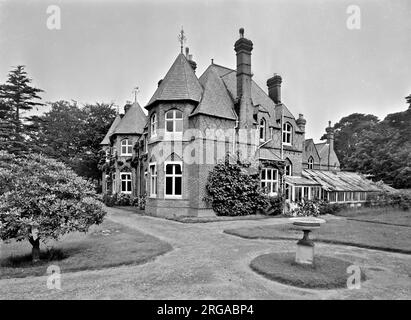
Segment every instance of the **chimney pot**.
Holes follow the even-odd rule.
[[[273,77],[268,79],[267,81],[268,93],[270,97],[276,104],[281,103],[281,87],[282,79],[280,75],[276,73],[274,73]]]

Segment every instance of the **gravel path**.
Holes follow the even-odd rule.
[[[224,229],[248,226],[285,223],[287,219],[277,218],[269,219],[187,224],[151,217],[137,215],[124,210],[109,208],[108,218],[159,238],[173,245],[172,251],[143,265],[126,266],[93,271],[85,271],[63,274],[61,280],[61,291],[47,289],[45,277],[32,277],[20,279],[8,279],[0,280],[0,298],[5,299],[192,299],[372,299],[411,299],[411,256],[343,246],[316,243],[317,254],[331,255],[348,260],[364,268],[369,279],[357,290],[342,289],[338,290],[313,290],[290,287],[268,280],[252,271],[249,267],[250,261],[257,256],[269,252],[294,250],[294,241],[253,240],[241,238],[222,233]]]

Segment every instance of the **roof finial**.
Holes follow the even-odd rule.
[[[133,88],[134,98],[134,103],[138,102],[137,101],[137,95],[139,92],[139,87],[137,86]]]
[[[178,41],[179,39],[181,49],[181,53],[183,53],[183,49],[184,43],[185,43],[187,39],[185,35],[185,33],[183,29],[183,25],[181,29],[181,30],[178,36]]]
[[[328,121],[328,124],[330,128],[331,126],[331,121]]]
[[[240,36],[240,38],[244,38],[244,28],[240,28],[239,30]]]

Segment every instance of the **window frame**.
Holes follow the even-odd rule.
[[[312,169],[313,171],[314,167],[314,159],[311,155],[308,160],[308,169]]]
[[[120,192],[124,194],[131,194],[132,192],[132,173],[130,172],[121,172],[120,174],[120,178],[121,188]],[[128,191],[124,191],[123,188],[123,181],[125,181],[126,185],[126,189],[128,189],[128,181],[130,184],[130,190]],[[123,175],[129,175],[130,179],[123,179]]]
[[[120,141],[120,156],[132,156],[133,151],[133,147],[132,143],[129,138],[125,138]],[[128,151],[131,150],[130,154],[129,152],[123,153],[123,147],[125,147],[127,152]],[[126,145],[123,145],[123,142],[127,142]]]
[[[259,140],[262,141],[266,141],[266,122],[265,118],[261,118],[259,125]],[[260,136],[262,135],[263,137]]]
[[[157,114],[158,113],[154,112],[151,117],[150,120],[150,131],[151,137],[156,137],[157,135]]]
[[[153,162],[151,163],[149,163],[150,184],[150,188],[149,193],[151,198],[155,198],[157,197],[158,189],[158,180],[157,163]],[[155,174],[152,173],[152,167],[154,167],[154,172]],[[154,187],[155,191],[154,193],[153,191],[153,185]],[[154,180],[154,184],[153,182]]]
[[[271,196],[277,193],[278,195],[279,182],[279,178],[278,169],[272,168],[262,168],[260,174],[260,187],[265,191],[267,186],[269,185],[269,191],[266,193]],[[271,177],[269,180],[268,175],[269,170],[271,173]],[[263,171],[265,171],[265,177],[263,180]],[[272,178],[274,177],[274,172],[275,174],[276,179]],[[265,184],[264,188],[263,184]]]
[[[184,126],[183,119],[184,121],[184,116],[183,112],[177,109],[171,109],[164,113],[165,131],[164,131],[166,136],[182,136],[183,130],[184,130]],[[168,131],[167,128],[167,124],[172,121],[173,127],[173,131]],[[181,131],[176,131],[176,127],[177,121],[181,121]],[[167,114],[169,114],[169,112],[173,114],[172,118],[167,118]],[[177,118],[176,116],[177,112],[181,113],[181,118]]]
[[[285,122],[283,123],[282,132],[282,141],[283,145],[287,145],[291,146],[292,145],[293,127],[290,122]],[[287,136],[289,137],[289,142],[285,141],[284,142],[284,137],[288,137]],[[285,129],[287,128],[288,126],[290,130]],[[285,140],[287,140],[286,138]]]
[[[292,163],[290,162],[286,164],[284,170],[285,168],[284,172],[285,176],[292,176]],[[289,168],[288,173],[287,175],[287,168]]]
[[[167,199],[182,199],[183,197],[183,190],[184,192],[183,185],[183,162],[181,161],[165,161],[164,164],[164,198]],[[174,165],[180,165],[181,170],[181,174],[175,174],[175,169],[173,169],[173,173],[171,174],[167,174],[166,171],[166,166],[171,164]],[[176,195],[175,192],[175,178],[177,177],[181,177],[181,195]],[[167,181],[167,177],[168,178],[172,177],[172,194],[167,194],[167,189],[166,185]]]

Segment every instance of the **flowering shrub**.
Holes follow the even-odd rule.
[[[57,240],[61,236],[67,233],[76,231],[87,232],[90,226],[94,224],[100,224],[103,220],[105,212],[94,190],[93,184],[78,176],[61,162],[38,155],[21,156],[5,155],[0,158],[0,240],[14,239],[18,241],[27,240],[33,245],[32,255],[34,261],[39,260],[39,240],[45,241],[51,238]]]
[[[258,174],[249,174],[245,169],[246,166],[240,162],[233,164],[226,161],[216,165],[209,175],[206,187],[208,195],[203,199],[210,203],[214,211],[220,216],[239,216],[255,214],[257,210],[263,210],[267,205],[266,196],[261,192]]]
[[[269,215],[279,215],[283,213],[283,210],[285,202],[285,198],[283,195],[279,195],[275,197],[267,196],[266,199],[267,205],[264,210],[264,214]]]
[[[295,204],[293,209],[288,212],[288,215],[293,216],[315,216],[329,214],[334,214],[346,207],[345,205],[341,204],[332,204],[326,201],[318,199],[311,200],[303,199],[302,201]]]

